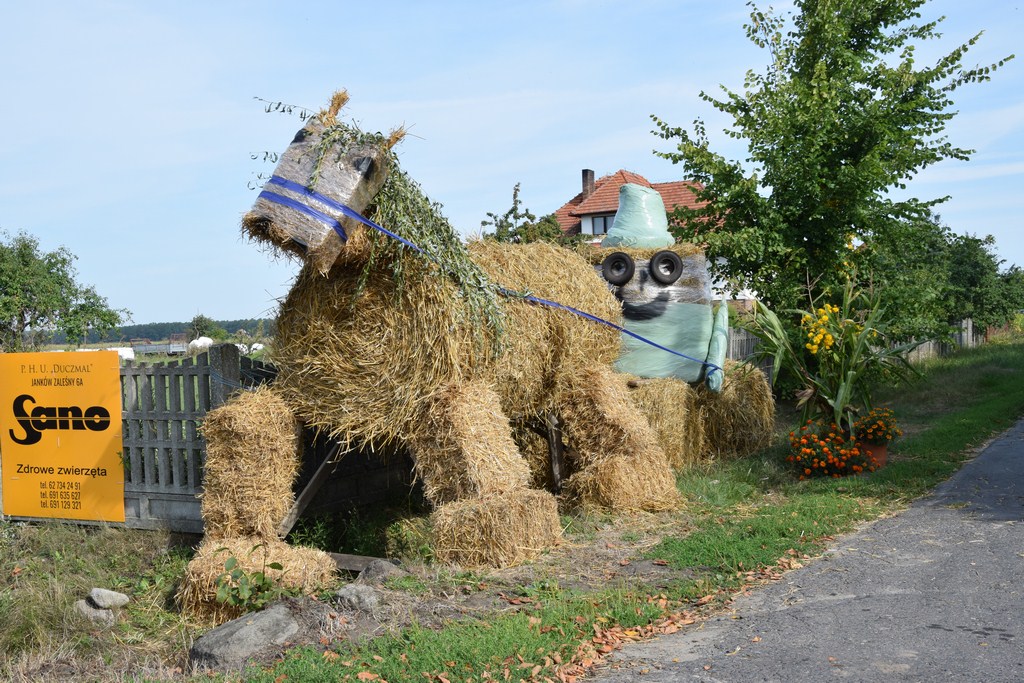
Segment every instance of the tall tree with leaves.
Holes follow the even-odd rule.
[[[88,331],[94,329],[102,333],[114,329],[129,317],[127,310],[112,309],[93,287],[79,284],[73,263],[77,258],[63,246],[52,252],[41,252],[38,240],[23,232],[12,237],[5,232],[0,240],[0,352],[14,352],[35,350],[47,342],[55,332],[64,332],[70,342],[82,342]]]
[[[675,221],[686,226],[686,237],[705,243],[710,258],[725,257],[719,272],[737,285],[751,287],[771,306],[792,307],[807,295],[838,290],[843,278],[843,263],[858,255],[849,244],[879,245],[894,233],[923,227],[931,207],[943,200],[895,200],[887,193],[901,188],[921,170],[946,158],[966,160],[972,152],[953,145],[942,133],[951,118],[952,93],[965,84],[984,81],[1013,55],[987,67],[964,68],[963,60],[980,33],[928,66],[918,66],[915,52],[919,42],[939,38],[939,20],[919,23],[922,0],[795,0],[793,13],[763,12],[751,3],[750,22],[745,25],[748,38],[768,53],[768,64],[764,73],[747,72],[742,94],[725,88],[721,100],[703,92],[700,97],[734,120],[728,136],[748,141],[749,158],[744,162],[730,161],[711,150],[704,123],[699,118],[690,132],[654,117],[660,137],[677,144],[676,150],[660,153],[705,185],[697,197],[708,202],[701,210],[676,210]]]
[[[856,261],[860,272],[867,274],[864,279],[870,288],[883,294],[885,302],[893,316],[887,329],[891,341],[908,341],[912,339],[931,339],[944,337],[950,333],[946,310],[950,287],[949,245],[953,237],[949,229],[942,224],[939,216],[929,213],[919,218],[891,222],[889,230],[876,232],[871,242],[857,246],[851,260]]]

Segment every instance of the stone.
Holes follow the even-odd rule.
[[[359,585],[353,583],[340,587],[335,594],[335,601],[341,609],[370,613],[379,605],[379,599],[376,588],[366,585]]]
[[[119,592],[94,587],[90,592],[88,599],[94,607],[105,609],[110,609],[124,607],[129,601],[129,596]]]
[[[111,610],[102,608],[95,607],[87,599],[82,599],[74,602],[74,609],[80,614],[94,624],[107,628],[113,626],[117,620],[116,616]]]
[[[381,559],[377,559],[370,562],[357,577],[356,582],[362,584],[381,585],[391,578],[395,578],[409,575],[410,574],[389,561]]]
[[[269,647],[282,647],[299,632],[300,626],[288,605],[283,602],[276,602],[260,612],[250,613],[217,627],[197,638],[190,649],[189,658],[193,667],[198,670],[210,669],[225,672],[241,671],[249,659],[261,655]]]

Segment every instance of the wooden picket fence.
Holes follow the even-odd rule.
[[[224,403],[233,390],[259,383],[260,364],[240,355],[234,344],[216,345],[193,358],[159,363],[125,361],[121,368],[123,437],[123,460],[125,464],[125,507],[126,525],[133,528],[166,528],[176,531],[200,533],[203,529],[198,495],[201,491],[205,445],[198,426],[208,411]]]

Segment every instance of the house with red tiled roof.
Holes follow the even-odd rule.
[[[694,193],[702,187],[693,181],[678,181],[659,183],[652,183],[640,175],[623,169],[595,180],[594,170],[584,169],[582,173],[582,191],[554,213],[564,234],[568,236],[579,234],[594,235],[595,240],[601,239],[611,227],[618,209],[619,189],[624,184],[631,183],[652,188],[659,192],[668,212],[681,205],[691,208],[701,206]]]

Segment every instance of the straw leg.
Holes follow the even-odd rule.
[[[435,548],[440,561],[471,566],[486,565],[500,567],[511,566],[535,557],[561,538],[555,498],[549,492],[529,489],[530,472],[513,439],[509,420],[500,407],[498,395],[483,381],[449,386],[430,405],[417,433],[408,443],[427,497],[434,507]]]
[[[441,562],[471,567],[476,566],[507,567],[534,559],[561,539],[561,531],[556,499],[547,491],[521,489],[446,504],[439,507],[433,515],[435,558]]]
[[[479,381],[450,385],[432,401],[409,444],[418,475],[423,479],[425,496],[435,507],[449,502],[527,488],[531,472],[513,440],[511,426],[499,403],[499,397],[487,383]]]
[[[563,395],[562,406],[566,435],[572,447],[574,473],[566,485],[566,491],[578,504],[618,510],[661,510],[675,507],[679,500],[673,473],[648,421],[632,402],[625,384],[609,367],[593,367],[573,376]]]

